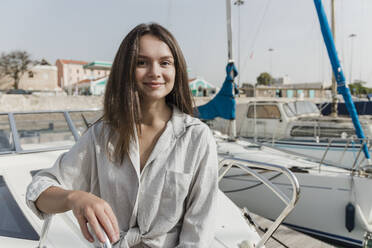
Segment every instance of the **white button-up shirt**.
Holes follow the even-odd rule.
[[[196,247],[205,248],[210,246],[214,236],[215,222],[215,204],[218,189],[217,180],[218,161],[215,141],[208,127],[198,119],[190,117],[173,107],[172,118],[167,122],[167,126],[157,142],[141,173],[140,162],[138,140],[133,141],[130,147],[129,156],[125,157],[122,164],[111,162],[106,155],[105,146],[107,138],[107,126],[100,122],[92,126],[67,153],[60,156],[52,168],[41,171],[34,178],[27,191],[26,198],[28,206],[41,218],[47,216],[38,210],[34,203],[41,193],[51,186],[55,186],[73,190],[81,190],[93,193],[109,203],[118,219],[119,227],[122,231],[120,241],[116,243],[115,247],[160,247],[164,248],[185,247]]]

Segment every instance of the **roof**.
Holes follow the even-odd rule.
[[[60,59],[59,60],[58,58],[57,62],[59,61],[60,63],[65,64],[79,64],[84,65],[89,63],[85,61],[70,60]]]
[[[193,78],[195,79],[190,79],[189,82],[189,86],[192,88],[197,88],[199,85],[203,85],[203,87],[214,89],[212,88],[216,88],[217,87],[212,84],[201,78]]]
[[[85,69],[95,69],[106,70],[110,70],[112,65],[112,63],[111,62],[103,61],[93,61],[93,62],[85,64],[83,67]]]

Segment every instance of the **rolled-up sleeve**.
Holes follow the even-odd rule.
[[[55,186],[70,190],[76,190],[91,191],[91,187],[96,173],[94,173],[96,160],[93,134],[92,136],[93,128],[90,128],[68,152],[61,155],[59,157],[52,167],[47,169],[42,170],[36,174],[27,189],[26,196],[26,202],[29,207],[40,219],[44,219],[49,216],[49,214],[43,213],[36,207],[35,202],[38,198],[40,194],[50,187]]]
[[[186,203],[186,209],[184,217],[178,245],[177,248],[203,248],[210,247],[215,234],[216,204],[218,189],[218,162],[216,144],[212,134],[208,128],[203,133],[198,153],[199,156],[197,168],[189,196]]]

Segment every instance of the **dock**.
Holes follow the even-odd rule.
[[[300,248],[298,247],[305,248],[334,248],[337,246],[333,246],[322,241],[320,241],[314,238],[304,234],[291,229],[281,224],[278,229],[274,233],[272,237],[266,242],[265,247],[268,248]],[[264,229],[269,228],[272,223],[273,222],[257,215],[250,213],[252,217],[257,224]],[[262,236],[264,232],[257,230],[260,236]],[[278,241],[274,240],[277,239]]]

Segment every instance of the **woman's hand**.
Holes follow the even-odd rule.
[[[93,242],[94,240],[91,234],[89,233],[87,225],[88,221],[98,240],[103,243],[105,242],[103,234],[100,227],[104,230],[112,243],[116,242],[119,238],[119,229],[116,217],[108,203],[100,198],[90,193],[82,191],[70,191],[67,198],[67,202],[68,208],[72,210],[79,223],[82,232],[84,236],[88,241]]]

